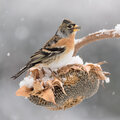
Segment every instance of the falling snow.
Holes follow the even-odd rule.
[[[115,91],[114,92],[113,90],[112,95],[115,95]]]
[[[7,56],[9,57],[11,55],[8,51]]]
[[[110,78],[108,77],[106,77],[105,81],[106,83],[110,83]]]

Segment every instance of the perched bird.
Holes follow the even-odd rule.
[[[21,69],[18,73],[11,77],[14,79],[18,78],[19,76],[27,70],[34,66],[39,65],[43,67],[53,68],[57,68],[62,66],[66,64],[71,58],[73,54],[74,50],[74,41],[76,33],[76,32],[80,30],[80,27],[71,21],[66,19],[64,19],[62,23],[59,27],[55,34],[40,50],[35,53],[30,57],[30,61],[26,64],[24,68]]]

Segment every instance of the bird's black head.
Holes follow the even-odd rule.
[[[62,37],[68,37],[70,34],[75,33],[80,30],[80,27],[76,24],[69,20],[66,19],[65,18],[57,31],[57,34],[61,36]]]

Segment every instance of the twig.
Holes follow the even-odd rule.
[[[94,33],[88,35],[80,39],[75,40],[75,48],[73,56],[75,56],[80,48],[88,44],[89,43],[99,40],[101,40],[111,38],[120,38],[120,24],[119,24],[117,25],[116,25],[114,29],[110,29],[108,30],[104,29]]]

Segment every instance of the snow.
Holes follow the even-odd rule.
[[[97,32],[88,34],[88,36],[94,35],[96,33],[96,36],[99,36],[104,34],[109,35],[110,33],[110,31],[106,29],[104,29],[97,31]],[[120,24],[117,24],[114,29],[115,31],[113,32],[114,36],[116,34],[120,34]],[[75,39],[75,44],[77,44],[86,38],[84,37],[80,39]]]
[[[114,92],[113,90],[112,95],[115,95],[115,91]]]
[[[34,80],[33,77],[29,76],[26,77],[21,81],[19,85],[21,89],[22,86],[25,86],[29,88],[32,88]]]
[[[115,30],[114,34],[120,34],[120,24],[117,24],[114,29]]]
[[[60,67],[66,66],[64,65],[77,64],[83,64],[83,60],[78,56],[75,56],[71,57],[69,60],[68,58],[68,62],[64,64],[64,62]],[[51,71],[47,68],[44,67],[44,70],[46,74],[45,75],[43,79],[42,77],[43,81],[52,80],[53,80],[53,78],[49,76],[51,76]],[[52,66],[52,70],[55,71],[59,68],[57,68],[55,67],[54,69]],[[56,62],[56,64],[57,64],[57,63]]]
[[[106,77],[105,81],[106,83],[110,83],[110,78],[108,77]]]
[[[29,88],[32,88],[33,87],[34,79],[33,77],[29,76],[27,77],[26,77],[21,81],[19,85],[20,85],[20,89],[22,86],[25,86]],[[73,64],[83,64],[83,60],[78,56],[73,56],[66,65]],[[51,72],[49,68],[43,68],[46,74],[45,75],[42,79],[45,83],[47,80],[53,80],[53,77],[51,77]],[[105,81],[106,83],[110,83],[110,78],[108,77],[106,77]],[[87,63],[86,61],[85,65],[94,64],[92,63]],[[100,67],[100,65],[96,64],[93,65]],[[52,69],[54,71],[58,69]]]
[[[9,51],[7,54],[8,58],[10,55]]]
[[[82,58],[81,58],[78,56],[73,56],[67,64],[67,65],[70,64],[83,64],[83,62]]]
[[[34,80],[33,77],[29,76],[27,77],[26,77],[21,81],[19,85],[21,89],[22,86],[25,86],[29,88],[32,88]],[[83,64],[83,60],[78,56],[73,56],[75,57],[71,57],[71,59],[69,59],[68,63],[64,64],[65,67],[65,65],[74,64]],[[45,75],[42,79],[45,83],[47,80],[53,80],[53,78],[51,76],[51,72],[49,68],[44,68],[46,67],[43,68],[46,74]],[[54,71],[58,70],[55,68],[56,69],[51,69]],[[62,65],[61,67],[63,67]],[[30,75],[31,75],[31,74],[30,73]]]
[[[99,32],[102,34],[105,34],[103,33],[107,31],[107,29],[103,29],[98,31]]]
[[[99,36],[105,34],[109,35],[110,34],[109,30],[105,29],[101,29],[103,30],[100,30],[94,33],[96,33],[96,36]],[[98,33],[98,34],[97,35],[97,33]]]

